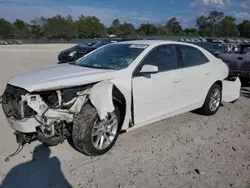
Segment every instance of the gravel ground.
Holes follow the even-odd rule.
[[[116,145],[108,154],[98,157],[90,158],[79,153],[70,147],[67,142],[48,149],[35,142],[25,146],[23,150],[19,155],[12,158],[8,163],[4,162],[5,157],[14,151],[17,146],[14,136],[5,119],[2,110],[0,114],[1,129],[0,134],[0,187],[23,187],[27,188],[40,187],[80,187],[84,188],[91,187],[105,188],[120,187],[143,187],[156,188],[161,187],[174,188],[227,188],[231,187],[242,188],[250,188],[250,87],[242,87],[242,97],[234,104],[224,104],[215,116],[209,117],[188,113],[178,116],[128,132],[120,136]],[[0,80],[0,92],[4,89],[5,83],[11,76],[55,64],[58,52],[70,46],[65,44],[56,45],[26,45],[0,46],[1,67]]]

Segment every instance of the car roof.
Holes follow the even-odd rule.
[[[109,41],[116,40],[123,40],[123,38],[104,38],[99,41],[107,40]]]
[[[183,42],[163,40],[133,40],[135,41],[131,40],[133,41],[123,41],[118,43],[127,44],[137,44],[150,45],[154,45],[169,44],[176,44],[187,45],[196,47],[200,47],[196,45],[191,43]]]

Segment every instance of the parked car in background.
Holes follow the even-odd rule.
[[[15,44],[23,44],[23,41],[19,40],[17,40],[16,39]]]
[[[207,42],[214,42],[215,40],[216,39],[210,38],[206,38]]]
[[[13,44],[16,43],[12,40],[7,40],[5,41],[9,44]]]
[[[214,43],[217,43],[224,44],[223,40],[219,40],[221,39],[218,40]]]
[[[232,39],[224,39],[223,42],[229,44],[236,44],[236,41]]]
[[[0,45],[7,45],[8,44],[7,41],[1,40],[0,41]]]
[[[202,42],[200,39],[196,38],[195,37],[194,42]]]
[[[244,42],[240,39],[237,39],[236,42],[238,44],[240,44]]]
[[[208,51],[216,57],[219,55],[217,54],[223,53],[225,52],[227,48],[226,47],[225,45],[219,43],[205,42],[194,42],[193,44],[197,45],[203,48]]]
[[[89,46],[91,46],[95,44],[97,42],[90,42],[86,44]]]
[[[240,77],[242,83],[246,84],[247,83],[250,81],[250,43],[248,44],[240,44],[237,52],[233,53],[220,53],[218,56],[218,58],[222,59],[229,67],[230,72],[229,73],[230,76],[236,76]]]
[[[78,151],[91,156],[101,155],[109,151],[115,143],[121,130],[124,131],[142,126],[190,111],[196,110],[205,115],[213,115],[219,110],[222,101],[231,102],[240,98],[240,88],[241,84],[238,78],[228,80],[229,69],[225,63],[204,49],[196,45],[171,41],[145,40],[114,43],[103,46],[88,55],[72,63],[50,67],[42,70],[13,77],[9,80],[2,98],[2,107],[10,127],[16,131],[17,142],[24,144],[37,139],[47,145],[56,145],[70,138]]]
[[[207,42],[207,39],[205,38],[200,37],[201,42]]]
[[[242,41],[245,43],[250,43],[250,41],[245,39]]]
[[[100,47],[110,43],[114,43],[128,40],[132,40],[133,39],[117,38],[106,38],[108,39],[103,39],[99,41],[92,44],[87,45],[85,44],[79,44],[68,49],[64,50],[63,51],[59,53],[58,58],[59,62],[58,62],[59,64],[64,63],[66,63],[74,61],[78,59],[92,51]]]

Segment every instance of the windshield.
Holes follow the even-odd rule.
[[[76,61],[76,65],[93,68],[107,69],[118,70],[126,68],[129,64],[131,64],[136,57],[149,45],[126,44],[110,44],[94,51],[91,53]]]

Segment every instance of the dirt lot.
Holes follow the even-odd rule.
[[[1,129],[0,134],[0,187],[12,187],[9,183],[14,182],[15,188],[22,187],[28,188],[39,187],[81,187],[85,188],[92,187],[118,187],[148,187],[152,188],[165,187],[170,188],[175,187],[184,188],[226,188],[230,187],[245,188],[250,188],[250,87],[243,87],[241,99],[235,104],[224,104],[215,116],[211,117],[201,116],[193,113],[189,113],[162,121],[121,135],[115,147],[107,154],[103,156],[92,158],[84,156],[70,147],[67,142],[49,149],[43,147],[37,142],[26,145],[21,153],[13,158],[8,163],[4,162],[5,157],[16,149],[17,145],[12,131],[5,120],[2,110],[0,112]],[[11,76],[55,64],[58,52],[70,46],[61,44],[53,45],[40,45],[0,46],[1,67],[0,80],[0,91],[3,92],[6,82]]]

